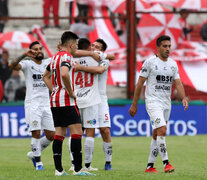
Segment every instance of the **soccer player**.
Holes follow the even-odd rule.
[[[42,78],[45,70],[50,61],[50,59],[43,60],[44,56],[42,49],[42,47],[38,41],[34,41],[36,42],[31,43],[28,49],[24,54],[13,61],[9,64],[10,68],[16,70],[23,70],[25,76],[26,82],[26,89],[25,108],[25,112],[26,122],[29,126],[32,135],[31,142],[31,148],[32,152],[28,152],[27,156],[32,160],[36,170],[43,170],[43,165],[41,161],[41,151],[47,147],[53,140],[54,134],[54,125],[50,108],[49,97],[49,92]],[[41,130],[44,130],[45,136],[41,137]],[[27,56],[31,58],[30,60],[26,60],[22,61]]]
[[[76,101],[76,97],[74,93],[74,78],[72,74],[74,70],[72,62],[72,56],[75,52],[77,48],[77,42],[78,36],[70,31],[67,31],[62,34],[61,39],[61,49],[56,55],[52,57],[51,63],[48,65],[43,77],[44,80],[48,88],[52,91],[51,98],[51,108],[53,116],[55,128],[55,134],[53,144],[53,155],[55,166],[55,176],[63,176],[68,175],[64,170],[62,166],[62,144],[67,132],[67,128],[69,128],[71,136],[71,150],[73,155],[75,168],[74,169],[73,175],[83,176],[88,175],[95,175],[87,172],[81,171],[82,167],[82,152],[81,147],[82,129],[80,116],[78,107]]]
[[[146,60],[143,65],[140,74],[136,88],[134,94],[133,102],[129,110],[129,114],[134,117],[137,111],[137,104],[140,94],[142,88],[145,81],[146,81],[145,101],[146,105],[146,109],[150,118],[151,124],[153,129],[152,142],[151,140],[150,152],[147,167],[145,172],[157,173],[157,169],[153,167],[158,153],[160,153],[164,166],[164,172],[173,172],[175,169],[168,160],[168,156],[165,139],[167,127],[166,125],[169,119],[170,114],[171,110],[171,95],[172,83],[174,82],[177,90],[182,100],[183,106],[185,107],[184,111],[188,109],[188,102],[186,98],[184,88],[180,79],[178,69],[176,62],[169,57],[171,45],[171,38],[165,35],[161,35],[157,40],[156,43],[158,54]]]
[[[102,61],[100,61],[99,66],[95,67],[96,66],[83,66],[79,65],[75,66],[75,69],[91,73],[99,74],[98,84],[99,92],[101,98],[101,102],[98,106],[98,119],[100,132],[103,140],[103,148],[105,155],[105,161],[106,159],[105,166],[104,170],[112,170],[111,164],[112,156],[112,144],[110,131],[111,123],[108,104],[108,99],[106,93],[107,74],[108,74],[109,61],[104,58],[114,59],[114,56],[103,53],[106,49],[107,48],[107,44],[101,39],[97,39],[92,45],[91,50],[100,52],[100,54]],[[88,142],[84,144],[86,145],[84,146],[90,146],[89,142]],[[91,152],[91,156],[93,156],[93,149]]]

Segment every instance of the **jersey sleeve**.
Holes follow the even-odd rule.
[[[150,64],[149,60],[147,60],[143,63],[142,67],[140,71],[140,76],[147,78],[149,76],[150,68]]]
[[[104,60],[100,62],[100,66],[106,67],[105,68],[106,71],[109,67],[109,61],[105,60]]]
[[[25,60],[21,61],[18,63],[20,64],[22,68],[20,68],[24,71],[27,67],[27,64]]]
[[[70,69],[71,68],[72,56],[69,54],[64,54],[61,59],[61,67],[64,66],[68,67]]]
[[[179,70],[177,64],[175,64],[175,68],[174,66],[175,70],[174,74],[173,79],[180,79]]]

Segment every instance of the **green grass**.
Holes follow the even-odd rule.
[[[31,161],[27,159],[26,155],[30,148],[30,139],[0,139],[0,180],[30,180],[37,179],[35,180],[64,179],[92,179],[115,180],[150,180],[154,179],[171,180],[207,180],[207,136],[203,135],[194,137],[186,136],[182,137],[172,136],[167,137],[167,144],[169,159],[171,163],[177,170],[173,173],[164,173],[161,159],[159,155],[155,165],[160,174],[148,174],[144,173],[148,159],[149,149],[149,145],[151,141],[151,138],[143,137],[119,137],[113,138],[113,159],[112,161],[113,171],[104,171],[103,169],[105,160],[102,148],[102,141],[100,138],[96,138],[95,143],[95,148],[92,166],[99,168],[96,177],[76,177],[72,176],[62,177],[54,177],[54,167],[52,155],[51,145],[42,152],[42,159],[44,166],[44,171],[37,172],[34,168]],[[68,170],[70,166],[70,160],[68,150],[68,138],[64,141],[63,150],[63,166],[65,170]]]

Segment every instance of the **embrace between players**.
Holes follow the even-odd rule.
[[[78,42],[78,36],[70,31],[67,31],[62,34],[58,49],[60,51],[49,60],[43,60],[44,56],[42,52],[42,48],[39,42],[35,42],[30,45],[30,49],[21,56],[10,63],[10,68],[18,70],[22,69],[25,75],[27,89],[25,101],[25,114],[26,120],[32,134],[31,145],[31,151],[27,155],[33,162],[36,170],[43,170],[43,165],[41,161],[41,151],[53,141],[53,155],[55,167],[55,176],[61,176],[68,175],[62,167],[62,144],[67,132],[68,127],[70,131],[69,147],[72,163],[71,169],[74,175],[82,176],[89,175],[96,175],[88,172],[98,170],[98,169],[91,166],[94,148],[94,144],[95,128],[99,128],[103,141],[103,147],[105,155],[105,170],[112,170],[111,166],[112,152],[112,144],[110,130],[111,124],[107,100],[106,91],[107,72],[109,64],[108,59],[114,59],[114,56],[104,53],[107,47],[106,43],[101,39],[97,39],[90,47],[90,42],[86,39],[80,39]],[[166,133],[166,122],[168,121],[171,109],[170,98],[172,82],[174,81],[178,92],[182,98],[186,110],[188,107],[188,103],[185,97],[184,89],[180,80],[177,66],[175,62],[169,58],[170,46],[170,36],[161,36],[157,41],[158,54],[144,62],[136,88],[132,106],[129,111],[130,115],[135,116],[137,109],[137,103],[141,89],[145,81],[147,82],[146,89],[146,106],[153,128],[153,136],[147,168],[145,172],[157,172],[153,166],[159,151],[162,158],[166,172],[172,172],[175,168],[169,165],[165,139]],[[85,129],[86,137],[84,146],[85,152],[85,167],[82,169],[82,156],[81,141],[83,132],[82,127]],[[50,89],[51,93],[50,102],[49,106],[49,93],[46,86]],[[27,55],[31,60],[22,61]],[[44,130],[45,136],[41,137],[41,130]],[[167,85],[170,88],[159,88]]]

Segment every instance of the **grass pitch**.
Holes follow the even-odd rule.
[[[148,174],[144,173],[147,163],[151,138],[143,137],[120,137],[112,138],[113,142],[113,158],[112,163],[113,171],[104,171],[103,169],[105,160],[102,148],[102,138],[95,138],[95,148],[92,166],[100,169],[96,172],[97,176],[91,177],[76,177],[74,176],[54,177],[54,166],[52,152],[52,147],[51,145],[42,152],[42,161],[44,165],[44,170],[37,172],[33,166],[31,160],[28,160],[26,156],[27,152],[30,151],[30,139],[0,139],[0,180],[34,180],[71,179],[69,180],[78,179],[89,179],[112,180],[160,180],[158,179],[167,180],[207,180],[207,138],[206,134],[201,136],[192,136],[194,137],[186,136],[182,137],[172,136],[167,137],[167,148],[170,162],[176,169],[174,173],[164,173],[164,170],[160,156],[158,156],[155,166],[159,172],[158,174]],[[70,159],[68,149],[68,138],[66,138],[63,147],[63,166],[66,171],[70,168]]]

